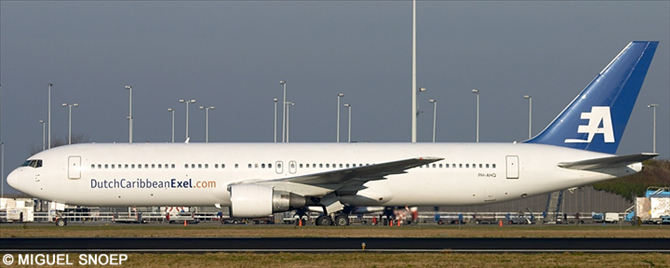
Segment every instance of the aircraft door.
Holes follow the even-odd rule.
[[[277,174],[282,174],[283,172],[283,162],[281,161],[276,161],[275,164],[275,169]]]
[[[518,156],[514,155],[509,155],[507,156],[506,157],[506,175],[507,179],[518,179],[519,177],[519,160]]]
[[[68,178],[71,179],[80,179],[81,175],[81,157],[79,156],[70,156],[68,159]]]
[[[296,161],[290,161],[289,164],[289,173],[294,174],[296,173],[297,169],[297,165]]]

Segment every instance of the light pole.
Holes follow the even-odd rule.
[[[286,107],[286,134],[285,138],[286,138],[285,142],[288,143],[289,141],[289,137],[290,131],[289,126],[290,126],[289,122],[290,114],[290,106],[294,106],[296,104],[292,102],[286,102],[284,106]]]
[[[174,109],[172,108],[168,108],[167,111],[171,113],[172,120],[171,135],[171,142],[174,143],[174,132],[175,134],[174,127],[174,117],[175,119],[174,113]]]
[[[277,141],[277,133],[276,135],[277,127],[277,103],[278,99],[276,98],[273,99],[274,105],[274,130],[273,134],[274,142],[275,144]]]
[[[185,103],[186,105],[186,129],[185,133],[186,137],[185,137],[188,142],[189,138],[189,126],[188,128],[189,122],[189,111],[188,106],[189,108],[189,103],[195,103],[196,101],[195,99],[189,100],[181,99],[180,98],[179,103]]]
[[[129,114],[128,118],[129,122],[129,143],[132,143],[133,139],[133,125],[132,106],[132,86],[126,84],[125,89],[129,90]]]
[[[416,142],[416,137],[417,115],[416,116],[417,109],[417,104],[416,95],[417,91],[416,86],[416,29],[416,1],[414,0],[412,8],[412,42],[412,108],[411,112],[412,112],[411,140],[412,144]]]
[[[287,121],[286,119],[287,115],[286,108],[287,110],[286,103],[286,94],[287,82],[283,80],[282,79],[279,83],[284,86],[283,87],[283,102],[282,119],[282,143],[286,142],[286,135]]]
[[[0,141],[0,160],[1,158],[0,165],[0,198],[4,198],[4,158],[5,160],[4,153],[4,142]]]
[[[528,137],[530,140],[532,133],[532,97],[529,95],[525,95],[524,98],[529,100],[529,124],[528,133]]]
[[[48,126],[48,134],[47,141],[49,150],[51,147],[51,127],[52,123],[51,122],[51,88],[53,84],[52,83],[48,83],[48,116],[47,120]]]
[[[478,144],[479,140],[479,90],[477,89],[472,89],[472,91],[475,95],[476,93],[476,141]]]
[[[345,105],[343,106],[348,108],[348,141],[350,144],[351,140],[351,107],[353,107],[349,104],[343,104]]]
[[[37,121],[42,125],[42,131],[43,129],[42,134],[43,134],[42,137],[42,144],[43,142],[42,150],[44,151],[46,149],[45,140],[45,122],[46,121],[42,120]]]
[[[78,104],[76,103],[71,104],[63,103],[62,106],[64,107],[68,107],[69,113],[69,124],[68,130],[68,144],[71,144],[71,135],[72,115],[72,107],[78,107]]]
[[[343,93],[339,93],[337,96],[337,122],[336,133],[337,131],[336,138],[337,136],[336,141],[338,144],[340,140],[340,100],[344,95]]]
[[[648,107],[653,109],[653,153],[656,153],[656,107],[658,107],[658,104],[650,104],[646,107]]]
[[[0,199],[4,199],[4,142],[2,142],[2,138],[1,133],[2,133],[1,118],[2,118],[1,113],[2,94],[1,87],[0,88]]]
[[[213,106],[208,107],[202,106],[200,106],[199,109],[204,110],[205,110],[205,117],[206,121],[205,132],[206,143],[208,143],[208,114],[209,110],[213,110],[216,108]]]
[[[435,142],[436,130],[436,117],[437,101],[433,99],[430,99],[429,102],[434,104],[434,109],[433,128],[433,135],[432,140],[433,144]]]

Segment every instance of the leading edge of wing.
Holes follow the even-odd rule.
[[[431,157],[420,157],[401,160],[361,166],[324,172],[310,174],[293,177],[274,180],[264,181],[262,182],[288,182],[314,185],[345,184],[350,181],[354,180],[359,181],[368,181],[377,179],[381,179],[388,175],[405,173],[405,170],[438,161],[443,160],[443,158]]]
[[[558,167],[564,168],[582,170],[590,170],[621,166],[626,166],[631,164],[641,162],[650,159],[659,155],[655,153],[641,153],[637,154],[618,156],[610,156],[598,158],[577,161],[569,162],[564,162],[558,163]]]

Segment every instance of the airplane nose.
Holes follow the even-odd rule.
[[[7,179],[7,183],[12,187],[15,189],[19,190],[19,175],[20,171],[16,170],[14,170],[8,175]]]

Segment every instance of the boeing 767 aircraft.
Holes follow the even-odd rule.
[[[244,218],[263,217],[273,213],[318,206],[325,214],[316,220],[319,225],[347,225],[349,220],[341,212],[345,206],[431,206],[480,204],[505,201],[594,183],[639,172],[642,168],[641,162],[657,155],[647,153],[619,156],[615,153],[659,42],[635,41],[628,44],[540,134],[529,140],[519,143],[257,143],[78,144],[58,147],[35,154],[8,175],[8,183],[17,190],[40,199],[69,204],[103,206],[225,206],[230,208],[231,216]]]

